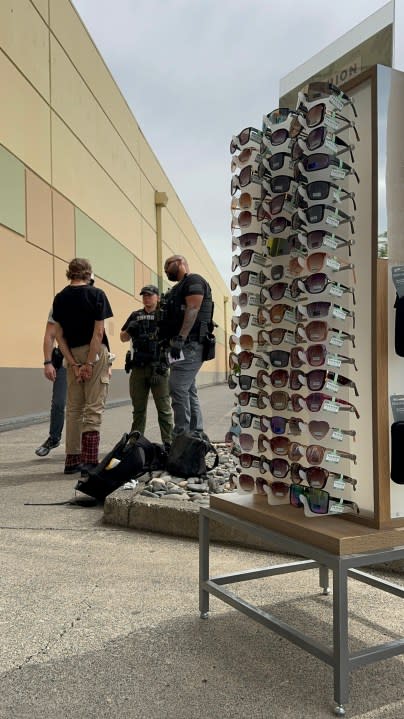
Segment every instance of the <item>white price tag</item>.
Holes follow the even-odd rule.
[[[334,334],[330,336],[329,341],[331,345],[341,348],[343,345],[343,339],[338,335]]]
[[[339,189],[333,191],[333,197],[336,202],[340,203],[341,201],[341,193]]]
[[[260,276],[258,275],[250,274],[249,278],[249,282],[251,285],[255,285],[258,286],[262,284],[260,280],[261,280]]]
[[[339,218],[335,215],[328,215],[326,219],[326,224],[328,224],[332,226],[337,227],[339,226],[340,222]]]
[[[332,312],[332,316],[338,319],[345,320],[347,316],[347,313],[340,307],[334,305],[333,308]]]
[[[342,296],[344,291],[343,290],[338,284],[333,284],[329,285],[329,294],[340,297]]]
[[[331,434],[331,439],[341,441],[343,441],[344,437],[343,433],[338,429],[334,429]]]
[[[262,328],[262,324],[258,321],[257,317],[254,317],[254,316],[250,318],[251,320],[251,326],[258,327]]]
[[[336,355],[328,355],[326,360],[326,364],[331,367],[340,368],[342,364],[342,363],[338,356]]]
[[[323,241],[323,245],[331,248],[332,249],[337,249],[338,245],[338,244],[337,240],[334,239],[334,236],[326,236]]]
[[[288,212],[286,213],[293,214],[296,210],[296,205],[295,205],[290,201],[284,201],[283,206],[283,211]]]
[[[339,479],[335,479],[333,483],[333,488],[337,489],[344,490],[345,486],[345,483],[343,479],[341,478],[337,478]]]
[[[260,306],[259,295],[250,294],[248,298],[248,302],[247,304],[251,306]]]
[[[325,147],[330,150],[332,151],[330,152],[336,153],[338,150],[337,144],[331,139],[329,138],[327,138],[324,143],[324,147]]]
[[[338,413],[339,411],[339,405],[334,402],[330,400],[325,400],[323,406],[323,410],[326,411],[334,413]]]
[[[343,168],[333,168],[330,172],[330,177],[332,177],[336,179],[343,179],[346,177],[347,173]]]
[[[284,298],[287,299],[292,300],[292,297],[290,292],[290,288],[288,287],[287,287],[284,294]]]
[[[341,122],[335,118],[336,117],[330,115],[326,115],[324,118],[323,123],[326,127],[331,129],[333,130],[337,130],[341,127]]]
[[[340,455],[339,455],[335,452],[327,452],[325,456],[325,461],[327,462],[331,462],[336,464],[340,462]]]
[[[284,342],[289,344],[294,345],[296,344],[295,337],[294,333],[289,331],[287,333],[286,331],[284,338]]]
[[[344,102],[341,98],[340,96],[334,95],[330,95],[329,100],[330,104],[334,106],[336,109],[341,110],[344,108]]]
[[[326,262],[326,266],[336,271],[340,269],[341,265],[341,264],[336,258],[332,257],[327,257]]]
[[[294,311],[295,310],[288,310],[285,312],[284,319],[287,321],[295,324],[296,322],[296,315]]]
[[[336,393],[339,391],[339,385],[335,382],[331,380],[327,380],[327,381],[325,385],[325,389]]]
[[[260,420],[254,417],[252,425],[253,429],[258,430],[260,430]]]
[[[249,402],[250,407],[255,408],[258,406],[257,401],[257,399],[252,397]]]
[[[329,507],[329,513],[341,514],[344,513],[344,507],[342,504],[336,503],[338,504],[331,504]]]

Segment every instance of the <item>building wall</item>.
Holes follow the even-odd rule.
[[[199,378],[201,384],[224,379],[226,367],[225,341],[230,312],[225,299],[229,292],[192,223],[70,0],[3,0],[0,4],[0,86],[6,89],[0,115],[0,231],[1,253],[0,278],[5,306],[2,319],[3,351],[0,360],[0,420],[49,410],[50,383],[42,379],[42,340],[45,323],[54,294],[66,284],[66,265],[73,256],[87,256],[93,264],[97,284],[108,294],[115,316],[106,323],[113,350],[117,355],[110,395],[112,399],[127,398],[127,378],[122,369],[126,347],[119,342],[119,330],[131,311],[140,307],[139,292],[142,285],[152,282],[168,288],[161,268],[165,258],[174,253],[185,254],[193,270],[201,272],[211,284],[215,302],[218,348],[216,359],[204,365]],[[161,214],[161,238],[157,230],[156,192],[167,194],[167,204],[158,210]]]

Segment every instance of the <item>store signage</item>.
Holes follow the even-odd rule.
[[[351,79],[360,73],[362,69],[361,66],[361,57],[359,56],[349,62],[349,64],[335,72],[333,75],[328,78],[328,81],[336,85],[339,85],[344,83]]]

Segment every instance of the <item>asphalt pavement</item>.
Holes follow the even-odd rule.
[[[84,507],[52,503],[68,501],[73,495],[74,478],[63,476],[63,447],[56,449],[45,459],[36,458],[34,450],[47,437],[47,424],[38,424],[0,434],[0,544],[2,561],[0,579],[0,719],[264,719],[325,719],[333,716],[333,675],[330,667],[212,597],[210,619],[201,621],[198,610],[198,542],[102,525],[102,507]],[[316,570],[252,581],[234,587],[243,597],[304,631],[331,643],[332,601],[321,593]],[[364,667],[352,673],[347,716],[353,719],[402,719],[404,715],[404,655]],[[350,580],[350,633],[352,650],[403,636],[403,603],[400,599]],[[212,545],[211,570],[214,575],[287,562],[291,557],[228,546]],[[225,386],[200,389],[207,431],[212,440],[221,441],[230,423],[232,396]],[[105,412],[100,454],[107,451],[130,426],[130,406],[126,405]],[[155,411],[151,404],[146,434],[151,440],[159,440]],[[403,576],[378,573],[391,581],[403,585]]]

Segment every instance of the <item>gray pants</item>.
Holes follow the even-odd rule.
[[[196,387],[196,376],[202,365],[202,359],[203,345],[197,342],[192,341],[184,345],[184,359],[173,363],[170,369],[170,375],[169,384],[171,400],[174,417],[174,423],[173,436],[192,431],[203,431],[203,419]]]
[[[51,406],[50,421],[49,436],[54,443],[60,441],[63,429],[65,416],[66,393],[67,389],[66,372],[65,367],[61,366],[56,372],[56,378],[53,384]]]

